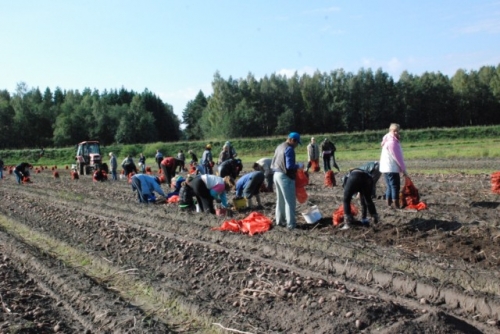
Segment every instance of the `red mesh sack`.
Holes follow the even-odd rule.
[[[330,170],[325,173],[324,184],[327,187],[332,187],[336,186],[335,174],[334,173],[332,170]]]
[[[307,201],[308,195],[305,188],[303,187],[296,187],[296,198],[299,203],[304,203]]]
[[[412,181],[409,177],[405,177],[405,184],[401,191],[400,196],[400,207],[403,208],[407,206],[411,206],[416,205],[420,202],[420,199],[418,190],[414,185]]]
[[[491,189],[493,193],[500,194],[500,171],[496,172],[494,172],[491,176]]]
[[[339,205],[341,206],[335,211],[334,212],[332,216],[333,224],[334,226],[338,226],[342,223],[344,222],[344,212],[343,205]],[[358,214],[358,210],[356,206],[352,203],[350,204],[351,210],[351,212],[352,216],[356,216]]]
[[[311,160],[311,168],[313,172],[319,172],[320,170],[320,168],[318,160]]]
[[[296,177],[295,181],[296,187],[304,187],[308,185],[309,181],[308,177],[305,172],[302,168],[298,169],[297,170]]]

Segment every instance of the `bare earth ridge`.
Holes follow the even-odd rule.
[[[490,175],[453,174],[410,175],[428,209],[421,211],[388,209],[380,197],[385,187],[383,180],[379,181],[375,203],[381,218],[380,224],[368,227],[358,226],[345,231],[332,226],[332,214],[342,203],[342,187],[325,188],[323,173],[312,173],[307,187],[308,201],[297,206],[298,227],[294,232],[278,227],[255,236],[210,230],[230,218],[182,212],[174,204],[139,205],[126,181],[94,183],[88,175],[72,181],[68,170],[60,170],[60,179],[54,179],[51,171],[46,170],[33,175],[31,184],[17,186],[13,175],[7,175],[0,183],[0,333],[21,333],[207,333],[498,333],[500,329],[500,196],[491,192]],[[469,161],[454,160],[450,168],[465,169],[486,164],[494,170],[500,164],[493,159]],[[317,204],[323,218],[315,225],[306,224],[300,213]],[[263,193],[263,214],[273,219],[275,197],[274,193]],[[444,161],[410,161],[408,170],[423,164],[446,168]],[[233,219],[245,218],[252,211],[233,212]],[[338,183],[344,171],[335,175]],[[359,162],[349,162],[354,168]]]

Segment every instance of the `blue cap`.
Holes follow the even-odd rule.
[[[300,134],[296,132],[291,132],[288,137],[289,138],[293,139],[299,143],[300,144],[302,144],[300,138]]]

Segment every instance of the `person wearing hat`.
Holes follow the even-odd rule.
[[[211,151],[212,147],[211,144],[207,144],[203,153],[200,161],[200,165],[204,168],[204,174],[213,174],[213,168],[214,164],[212,155]]]
[[[276,148],[271,164],[271,168],[274,172],[274,178],[276,197],[276,214],[275,212],[276,225],[285,226],[292,231],[296,226],[296,215],[295,217],[296,202],[295,181],[297,169],[305,167],[302,163],[296,163],[295,156],[295,149],[301,142],[299,133],[295,132],[291,132],[286,140]]]
[[[117,179],[118,181],[117,174],[117,159],[113,152],[109,152],[110,161],[110,165],[112,177],[112,180],[116,181]]]
[[[137,191],[137,196],[140,203],[145,203],[154,202],[155,200],[154,191],[165,198],[167,197],[162,189],[160,185],[160,180],[158,176],[153,176],[146,174],[136,174],[131,177],[131,186],[133,191]]]
[[[308,157],[307,172],[312,165],[313,167],[313,172],[315,172],[319,171],[319,147],[317,143],[316,142],[314,137],[311,137],[311,142],[308,144],[307,149]]]
[[[333,157],[333,165],[340,173],[340,169],[335,159],[335,154],[336,148],[334,144],[327,138],[325,138],[321,145],[321,148],[324,166],[324,171],[326,172],[332,169],[331,168],[330,162]]]

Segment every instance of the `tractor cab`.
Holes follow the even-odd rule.
[[[78,144],[77,150],[76,157],[75,156],[78,171],[80,175],[86,174],[92,174],[94,170],[98,170],[102,163],[102,157],[100,149],[100,145],[98,141],[85,141]]]

